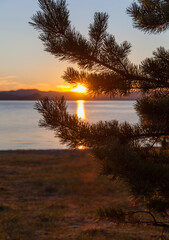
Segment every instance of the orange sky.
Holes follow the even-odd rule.
[[[74,66],[66,62],[61,62],[53,56],[45,51],[42,43],[38,38],[38,34],[28,23],[35,12],[39,9],[37,0],[17,0],[13,1],[7,0],[0,0],[0,14],[1,18],[0,25],[0,32],[1,36],[0,45],[0,91],[21,89],[37,89],[47,91],[69,91],[72,87],[65,83],[62,76],[67,67]],[[70,10],[70,18],[72,23],[83,35],[87,36],[89,24],[93,21],[93,16],[96,11],[108,12],[109,16],[109,32],[114,35],[115,35],[117,42],[121,43],[125,40],[129,41],[132,45],[132,52],[130,56],[131,61],[138,64],[147,57],[151,57],[153,52],[157,47],[162,46],[168,49],[169,47],[169,31],[158,35],[149,35],[133,28],[131,18],[126,13],[126,8],[131,4],[132,0],[121,0],[117,1],[107,0],[87,0],[83,1],[75,0],[67,0],[68,6]]]

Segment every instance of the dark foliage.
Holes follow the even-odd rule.
[[[138,3],[134,2],[127,10],[127,13],[133,18],[134,26],[135,27],[142,30],[146,32],[150,32],[157,33],[167,30],[169,27],[169,1],[167,0],[138,0]]]
[[[166,216],[169,208],[169,204],[168,200],[169,194],[168,186],[169,180],[169,151],[168,147],[169,125],[169,52],[161,47],[154,51],[153,56],[144,60],[138,67],[129,61],[128,56],[131,50],[131,44],[125,41],[121,44],[118,44],[113,36],[107,32],[108,20],[108,15],[104,13],[95,13],[94,17],[94,21],[89,27],[89,39],[87,39],[72,27],[69,20],[69,12],[66,5],[66,1],[62,0],[39,0],[41,10],[34,15],[31,23],[36,29],[40,30],[40,38],[43,42],[46,50],[61,60],[67,60],[78,65],[81,70],[76,70],[72,68],[68,68],[64,75],[64,79],[68,82],[74,84],[80,83],[85,84],[91,93],[96,94],[104,93],[111,95],[118,93],[123,94],[127,94],[132,91],[141,90],[146,94],[141,100],[137,101],[135,108],[141,119],[139,124],[132,125],[125,122],[120,124],[116,121],[101,121],[96,124],[90,124],[80,119],[75,115],[71,115],[67,112],[64,98],[50,100],[46,98],[36,103],[36,108],[42,115],[40,126],[54,130],[57,137],[63,142],[74,148],[83,146],[91,150],[95,156],[99,159],[104,174],[121,179],[129,185],[132,195],[140,199],[143,208],[147,208],[150,211],[159,212]],[[133,3],[127,11],[134,19],[136,26],[146,31],[159,32],[166,30],[168,26],[168,1],[144,1],[140,0],[139,4]]]
[[[163,48],[159,48],[153,54],[154,56],[143,61],[139,67],[131,63],[128,57],[131,51],[131,44],[126,41],[120,44],[116,42],[115,37],[108,33],[107,34],[108,19],[108,15],[104,13],[95,13],[94,18],[94,22],[89,27],[89,39],[87,39],[72,27],[69,20],[69,12],[67,9],[66,2],[62,0],[56,2],[45,0],[39,1],[42,11],[38,11],[32,18],[33,22],[29,23],[41,32],[39,37],[44,42],[45,50],[62,60],[67,60],[73,63],[77,63],[83,71],[78,71],[71,68],[68,68],[64,76],[65,80],[70,83],[77,83],[77,82],[86,84],[89,90],[95,94],[104,93],[113,95],[119,92],[122,94],[128,93],[132,90],[141,90],[146,91],[159,88],[169,87],[168,77],[169,79],[169,52]],[[160,74],[162,69],[163,75]]]

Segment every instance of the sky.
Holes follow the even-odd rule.
[[[0,0],[0,82],[0,91],[23,89],[37,89],[45,91],[63,91],[63,86],[69,85],[62,80],[62,76],[67,67],[73,65],[67,62],[61,62],[48,52],[45,52],[42,42],[38,38],[38,32],[33,29],[28,23],[39,8],[37,0]],[[132,0],[67,0],[69,11],[70,9],[70,19],[75,28],[80,31],[83,35],[88,36],[88,25],[93,22],[93,16],[95,12],[107,12],[109,15],[109,26],[108,31],[115,36],[118,43],[120,43],[126,40],[132,44],[132,52],[130,55],[130,59],[133,63],[138,64],[147,57],[151,57],[154,50],[159,47],[162,46],[169,50],[169,31],[158,35],[146,34],[132,27],[132,20],[126,13],[126,8],[131,5]]]

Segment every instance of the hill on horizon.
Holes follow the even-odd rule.
[[[56,97],[60,97],[64,96],[66,100],[80,100],[78,99],[87,100],[135,100],[140,98],[141,97],[141,93],[139,92],[134,92],[127,96],[120,96],[120,94],[118,94],[113,97],[112,97],[102,94],[94,97],[87,94],[74,92],[69,92],[49,91],[41,91],[37,89],[17,89],[19,90],[4,91],[0,91],[0,100],[37,100],[43,97],[53,98]]]

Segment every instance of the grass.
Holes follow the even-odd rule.
[[[99,175],[99,167],[95,159],[86,152],[76,151],[59,151],[57,152],[50,152],[45,154],[39,153],[8,153],[0,154],[0,239],[3,240],[57,240],[132,240],[137,239],[141,240],[156,239],[160,239],[161,233],[161,229],[157,229],[149,226],[123,225],[118,225],[107,221],[99,220],[96,213],[99,208],[110,206],[127,206],[129,203],[129,194],[124,184],[117,182],[111,182],[108,178]]]

